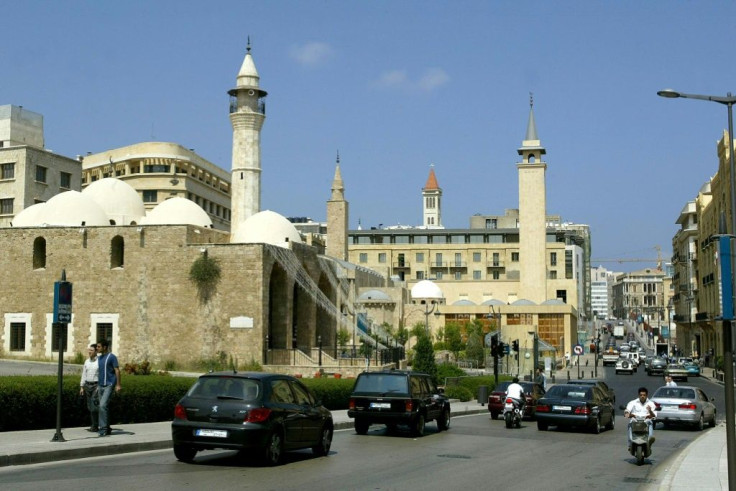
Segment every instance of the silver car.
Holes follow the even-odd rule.
[[[696,387],[686,386],[667,387],[663,386],[656,390],[651,399],[656,405],[657,422],[663,423],[665,427],[671,424],[688,424],[693,425],[699,430],[703,430],[706,421],[710,427],[714,427],[716,423],[716,408],[713,403],[714,399],[709,399],[702,389]]]

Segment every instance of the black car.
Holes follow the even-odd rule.
[[[218,449],[258,451],[268,465],[279,465],[284,451],[306,448],[311,448],[316,455],[323,456],[329,453],[333,435],[333,420],[330,412],[320,404],[306,387],[294,377],[269,373],[228,371],[203,374],[176,406],[172,426],[172,434],[174,454],[180,461],[191,462],[199,450]]]
[[[546,431],[549,426],[585,427],[596,433],[600,433],[603,427],[612,431],[615,425],[614,407],[609,396],[602,391],[597,385],[583,385],[571,383],[555,385],[548,390],[543,398],[538,401],[536,410],[537,426],[540,431]]]
[[[366,434],[371,424],[385,424],[391,431],[398,425],[408,425],[413,436],[423,436],[425,431],[425,423],[435,420],[440,431],[449,429],[451,416],[449,399],[440,392],[429,375],[417,372],[397,370],[374,372],[364,372],[359,375],[350,398],[348,416],[355,419],[354,424],[356,434]]]
[[[646,369],[647,375],[663,375],[667,367],[667,361],[663,358],[659,357],[655,357],[648,361],[646,365]]]

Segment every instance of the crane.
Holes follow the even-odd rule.
[[[662,269],[663,261],[662,259],[661,248],[659,245],[653,247],[657,252],[657,259],[647,258],[621,258],[605,259],[591,259],[591,264],[600,263],[608,263],[643,262],[655,262],[657,265],[657,269]]]

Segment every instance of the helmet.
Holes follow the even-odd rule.
[[[517,383],[519,382],[519,378],[518,377],[514,377],[512,380],[513,383]]]

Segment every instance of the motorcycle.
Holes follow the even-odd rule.
[[[506,397],[503,412],[503,419],[504,419],[506,428],[511,428],[515,426],[520,429],[521,424],[522,416],[519,402],[511,397]]]
[[[649,430],[646,418],[638,416],[630,419],[629,424],[631,435],[631,447],[630,452],[636,459],[637,465],[642,465],[644,461],[644,458],[648,458],[651,454],[651,449],[649,439]]]

